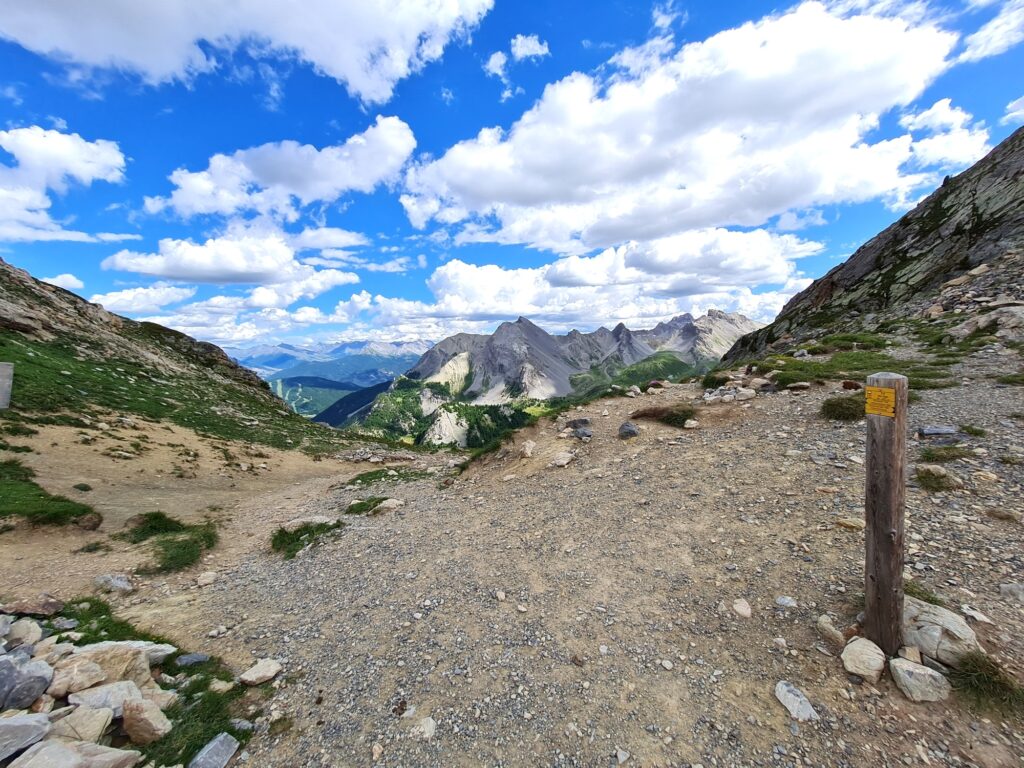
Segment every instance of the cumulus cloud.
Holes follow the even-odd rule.
[[[885,113],[911,105],[947,67],[958,37],[928,21],[857,11],[842,13],[819,2],[806,2],[793,9],[677,48],[666,33],[617,54],[597,75],[575,73],[548,86],[540,100],[507,130],[492,127],[409,169],[401,201],[413,225],[461,223],[454,242],[496,242],[578,254],[630,240],[651,240],[695,229],[732,226],[755,227],[788,211],[882,198],[893,207],[906,207],[922,190],[985,149],[987,130],[966,120],[942,127],[921,118],[916,130],[883,141],[869,138]],[[967,114],[946,105],[945,116]]]
[[[84,283],[79,278],[72,274],[68,273],[64,273],[51,277],[45,277],[41,278],[42,282],[73,291],[84,288]]]
[[[106,309],[114,312],[145,313],[157,312],[163,307],[189,299],[196,294],[196,287],[179,287],[159,282],[147,287],[136,287],[108,293],[92,295],[91,302],[103,305]]]
[[[1001,119],[1001,124],[1007,125],[1011,125],[1019,123],[1024,123],[1024,96],[1023,96],[1007,104],[1005,115]]]
[[[243,46],[250,55],[267,58],[291,58],[310,64],[315,70],[344,84],[351,94],[368,103],[387,101],[396,83],[442,56],[445,46],[454,39],[463,39],[491,8],[494,0],[441,0],[360,2],[356,0],[308,0],[298,12],[292,5],[271,0],[212,1],[182,5],[161,0],[140,0],[130,3],[106,0],[70,7],[62,0],[36,0],[7,7],[0,17],[0,36],[38,53],[75,66],[74,75],[82,79],[81,70],[100,68],[138,73],[147,83],[156,84],[174,80],[187,81],[218,68],[219,59]]]
[[[484,69],[489,75],[497,77],[503,81],[506,79],[505,70],[508,59],[507,55],[501,51],[497,51],[492,53],[484,65]]]
[[[52,241],[59,240],[91,242],[100,238],[84,232],[68,229],[50,216],[52,200],[48,193],[64,194],[72,184],[87,186],[97,181],[120,183],[124,177],[125,158],[115,142],[104,140],[88,141],[76,133],[69,134],[36,126],[0,131],[0,147],[13,157],[14,165],[0,164],[0,241]],[[104,237],[116,236],[105,232]]]
[[[318,202],[332,202],[349,191],[371,192],[380,184],[394,179],[415,148],[416,142],[410,127],[399,118],[378,116],[374,124],[365,131],[350,138],[342,144],[321,149],[293,141],[274,142],[226,155],[214,154],[205,170],[193,172],[180,167],[168,177],[176,187],[168,197],[146,197],[145,208],[152,214],[169,208],[184,217],[206,214],[231,215],[241,211],[278,216],[290,221],[297,220],[296,200],[302,205]]]
[[[964,49],[960,56],[961,61],[970,62],[977,61],[1003,53],[1024,40],[1024,0],[1004,0],[996,16],[966,38]]]
[[[518,34],[511,40],[510,47],[512,56],[515,61],[519,61],[530,58],[540,58],[550,55],[549,47],[546,41],[541,41],[536,34],[526,35]]]
[[[989,151],[988,132],[981,123],[973,124],[973,117],[961,108],[953,107],[950,99],[946,98],[936,102],[933,106],[919,113],[906,115],[899,120],[902,126],[912,131],[925,132],[925,137],[916,139],[912,145],[914,162],[921,167],[962,167],[972,164]]]

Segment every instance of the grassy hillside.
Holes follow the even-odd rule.
[[[269,380],[270,390],[299,414],[308,417],[316,416],[341,398],[362,388],[352,383],[335,381],[320,377],[301,377],[281,378]]]

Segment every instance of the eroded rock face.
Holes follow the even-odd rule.
[[[946,609],[905,595],[904,601],[903,624],[904,643],[919,649],[923,655],[931,657],[947,665],[955,667],[964,654],[970,652],[983,652],[974,632],[962,617]]]

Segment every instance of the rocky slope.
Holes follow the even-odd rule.
[[[919,317],[955,328],[970,316],[1000,310],[985,321],[996,329],[1024,327],[1024,289],[1021,284],[1024,261],[1024,129],[1019,129],[969,170],[944,181],[943,185],[902,218],[856,251],[849,259],[790,300],[773,323],[740,339],[725,357],[727,362],[756,356],[768,349],[786,349],[808,338],[835,331],[873,330],[886,323]]]
[[[193,430],[228,439],[239,439],[286,448],[314,442],[336,440],[332,434],[292,413],[255,373],[235,363],[219,347],[152,323],[141,323],[112,314],[66,290],[38,281],[25,272],[0,260],[0,360],[15,363],[15,375],[11,407],[5,418],[37,420],[74,419],[91,414],[114,412],[170,421]]]
[[[671,352],[680,360],[695,366],[718,360],[737,338],[757,328],[757,324],[740,315],[731,315],[713,310],[697,320],[686,313],[650,330],[632,331],[621,324],[610,330],[602,327],[591,333],[573,331],[563,336],[551,335],[524,317],[501,324],[492,335],[458,334],[442,341],[428,351],[408,373],[408,377],[428,383],[441,383],[477,404],[500,403],[519,397],[542,399],[568,395],[579,389],[575,377],[595,371],[609,373],[645,360],[659,351]]]

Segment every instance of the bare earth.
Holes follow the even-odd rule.
[[[380,484],[371,493],[405,499],[402,510],[351,521],[337,536],[287,562],[268,551],[275,526],[299,515],[339,513],[357,496],[343,481],[369,466],[311,461],[288,453],[238,461],[268,464],[267,471],[228,471],[206,444],[195,480],[168,477],[169,453],[94,467],[94,452],[73,463],[73,430],[54,430],[64,468],[60,475],[37,456],[43,485],[60,493],[84,479],[96,488],[88,497],[108,518],[100,533],[17,531],[0,536],[0,577],[20,595],[45,589],[60,594],[88,590],[91,577],[142,562],[145,550],[117,543],[107,555],[70,555],[71,550],[114,531],[131,514],[157,507],[184,519],[221,506],[221,545],[194,571],[147,583],[119,604],[124,616],[170,635],[190,649],[219,654],[240,667],[258,657],[277,657],[286,669],[268,708],[291,718],[291,728],[271,737],[264,721],[248,748],[251,766],[370,765],[377,744],[381,765],[813,765],[817,766],[1024,765],[1024,726],[991,713],[972,711],[956,697],[939,704],[910,704],[886,675],[876,687],[851,679],[814,627],[818,615],[829,614],[841,629],[854,624],[862,578],[864,535],[836,524],[863,515],[863,425],[826,422],[815,414],[831,387],[701,410],[701,429],[684,431],[647,422],[636,440],[619,440],[617,428],[637,406],[698,397],[698,390],[683,385],[652,396],[597,401],[572,417],[591,417],[595,437],[588,443],[557,438],[558,426],[547,422],[517,435],[515,444],[454,479]],[[1007,517],[1023,511],[1024,465],[1000,461],[1024,453],[1024,388],[996,388],[986,374],[1009,363],[982,355],[959,371],[972,380],[963,388],[927,392],[911,412],[911,423],[975,424],[989,433],[970,440],[975,456],[947,465],[967,482],[963,491],[939,494],[908,488],[908,575],[941,595],[953,611],[968,603],[994,622],[973,625],[983,645],[1019,677],[1024,656],[1024,606],[999,595],[999,583],[1024,581],[1021,523]],[[806,693],[822,720],[797,725],[772,695],[777,681],[787,679]],[[753,617],[743,620],[729,607],[737,597],[749,601]],[[577,455],[565,469],[548,466],[554,455],[570,449]],[[219,573],[213,586],[197,588],[194,576],[209,569]],[[530,438],[538,444],[531,459],[519,459],[517,447]],[[422,733],[427,716],[437,724],[430,739]],[[782,596],[795,598],[797,608],[779,607]],[[227,634],[208,637],[221,624]]]

